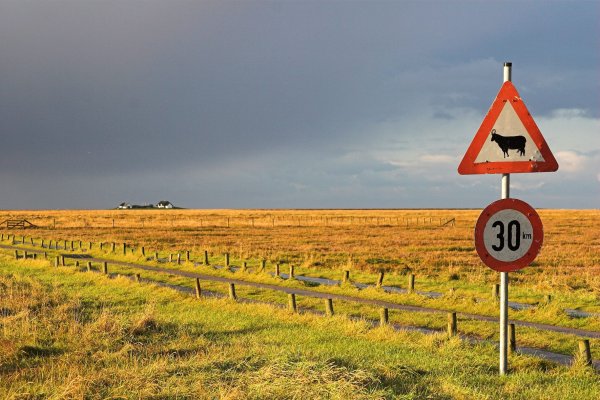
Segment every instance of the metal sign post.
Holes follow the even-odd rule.
[[[499,354],[499,369],[500,375],[505,375],[507,371],[508,339],[508,272],[500,272],[500,315]],[[510,173],[502,174],[501,199],[506,199],[510,197]],[[503,82],[511,81],[512,63],[505,61],[503,69]]]

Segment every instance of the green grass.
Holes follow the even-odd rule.
[[[415,294],[390,294],[375,288],[359,290],[350,285],[307,287],[306,283],[295,280],[286,280],[261,273],[245,272],[231,272],[225,269],[217,270],[204,266],[194,266],[188,262],[178,266],[174,264],[162,265],[168,268],[238,279],[248,281],[265,283],[294,288],[309,289],[317,292],[338,294],[368,299],[377,299],[396,303],[423,306],[445,310],[497,316],[499,306],[492,301],[480,302],[474,297],[465,295],[458,291],[438,299],[431,299]],[[523,311],[510,311],[510,319],[530,321],[590,330],[600,330],[600,317],[572,318],[563,312],[557,300],[550,304]],[[531,328],[517,327],[517,345],[535,347],[565,354],[572,354],[576,351],[580,338],[574,335],[552,332]],[[446,315],[438,313],[415,313],[392,311],[389,319],[398,324],[443,330],[446,325]],[[145,278],[160,282],[193,288],[193,279],[161,272],[142,271],[138,269],[110,264],[109,268],[110,272],[128,275],[139,273]],[[462,317],[459,321],[459,331],[464,334],[497,342],[498,338],[498,323],[477,321]],[[283,305],[288,302],[285,293],[242,286],[237,286],[237,292],[240,297]],[[377,319],[379,310],[372,307],[351,302],[335,301],[336,312],[364,318]],[[320,311],[324,309],[323,300],[300,296],[297,301],[300,308]],[[151,265],[157,265],[152,262],[147,262],[138,254],[116,255],[109,252],[104,257]],[[206,290],[227,294],[227,285],[222,283],[203,282],[202,286]],[[600,359],[600,339],[590,339],[593,359]],[[76,261],[67,259],[72,265]]]
[[[489,344],[470,345],[456,338],[447,339],[445,335],[424,335],[412,332],[396,332],[388,328],[373,328],[364,321],[351,321],[343,316],[323,317],[310,314],[296,315],[269,305],[241,304],[225,299],[197,299],[166,289],[122,279],[109,279],[103,275],[80,273],[71,268],[50,268],[47,261],[15,261],[0,255],[0,349],[0,398],[240,398],[290,398],[373,399],[378,398],[429,399],[557,399],[596,399],[600,389],[599,376],[581,365],[569,368],[552,365],[533,357],[515,356],[510,359],[511,373],[505,377],[497,376],[497,350]]]

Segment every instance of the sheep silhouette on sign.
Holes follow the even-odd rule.
[[[491,141],[496,142],[503,152],[503,158],[509,157],[508,150],[511,149],[517,150],[517,153],[521,156],[525,156],[525,150],[526,138],[523,136],[513,136],[507,137],[497,134],[495,129],[492,129],[491,134],[492,134]]]

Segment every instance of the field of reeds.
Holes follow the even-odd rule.
[[[52,249],[47,243],[69,241],[73,253],[105,259],[211,275],[325,293],[497,317],[497,303],[490,298],[490,287],[499,280],[497,273],[482,265],[473,248],[473,229],[479,210],[116,210],[111,211],[25,211],[0,213],[0,220],[25,219],[39,227],[25,230],[0,228],[6,243],[25,250],[31,237],[38,248],[45,239],[48,260],[8,260],[9,251],[4,251],[2,309],[10,310],[2,321],[5,341],[16,350],[0,365],[12,378],[25,358],[21,347],[40,342],[38,336],[26,335],[21,343],[17,331],[7,324],[16,313],[5,301],[21,282],[45,288],[38,295],[60,296],[57,304],[86,293],[121,322],[120,334],[127,336],[143,316],[139,305],[152,302],[148,287],[132,289],[128,280],[112,279],[107,290],[105,278],[81,276],[82,268],[62,267],[52,270],[50,260],[68,249]],[[587,368],[566,369],[523,355],[511,358],[511,383],[494,378],[497,373],[497,351],[492,347],[497,338],[497,323],[459,318],[459,332],[486,341],[480,346],[447,337],[443,333],[431,335],[367,328],[378,313],[377,309],[341,302],[336,305],[336,333],[354,349],[369,345],[399,352],[393,360],[383,357],[377,361],[363,351],[356,356],[332,343],[325,349],[310,339],[302,348],[294,346],[303,363],[315,363],[313,370],[299,371],[286,357],[283,375],[295,373],[308,380],[316,378],[315,397],[386,398],[547,398],[535,376],[549,371],[557,391],[566,395],[561,398],[594,398],[599,384],[598,375]],[[511,310],[510,318],[593,332],[600,332],[600,242],[599,211],[540,210],[546,236],[541,253],[532,266],[511,274],[510,299],[531,306],[523,310]],[[218,318],[219,308],[231,309],[242,326],[255,326],[254,317],[262,315],[262,329],[277,331],[281,323],[286,337],[297,337],[299,331],[334,327],[311,313],[291,317],[279,308],[287,302],[285,294],[241,287],[238,294],[259,304],[232,304],[224,300],[207,300],[201,310],[211,321]],[[195,386],[172,392],[184,397],[263,398],[304,398],[301,392],[263,385],[259,391],[244,388],[258,380],[282,379],[281,375],[263,377],[261,366],[236,360],[226,360],[231,376],[207,378],[196,370],[190,375],[211,387],[203,393]],[[407,276],[416,276],[416,293],[392,294],[373,288],[361,289],[349,284],[315,285],[271,274],[277,264],[284,270],[293,265],[297,275],[339,280],[347,270],[352,282],[374,285],[379,273],[385,272],[385,286],[406,288]],[[580,336],[529,327],[519,330],[519,344],[564,354],[573,354]],[[255,351],[265,357],[259,365],[279,362],[273,342],[287,355],[286,338],[249,334],[261,343],[246,351],[235,350],[253,360]],[[446,321],[434,313],[391,313],[390,323],[443,331]],[[401,385],[396,380],[402,378],[386,366],[387,361],[409,368],[416,352],[428,366],[420,368],[427,379]],[[442,349],[458,352],[457,364],[448,363],[462,376],[456,381],[434,365],[440,355],[432,350],[432,340]],[[143,276],[150,281],[193,289],[193,281],[168,273],[144,271]],[[323,376],[340,366],[370,376],[365,382],[353,376],[339,378],[345,383],[339,387]],[[161,314],[169,323],[176,341],[186,317]],[[162,353],[136,354],[138,364],[162,363]],[[178,346],[153,333],[142,340],[150,346]],[[111,272],[132,277],[140,271],[124,265],[110,265]],[[300,307],[307,311],[320,311],[322,302],[303,297]],[[226,295],[227,288],[217,283],[203,282],[203,289]],[[170,312],[187,314],[187,299],[180,305],[169,305]],[[117,369],[128,363],[113,354],[107,364]],[[85,394],[95,378],[82,373],[80,379]],[[112,290],[131,293],[132,300],[113,299]],[[86,312],[96,316],[76,323],[83,325],[100,317],[96,305]],[[600,340],[591,339],[593,359],[599,359]],[[418,350],[396,347],[408,336]],[[116,395],[112,380],[99,397]],[[191,259],[178,264],[172,256],[189,252]],[[112,251],[108,243],[126,244],[127,252]],[[590,316],[574,317],[566,314],[565,309],[584,311]],[[212,265],[224,265],[248,266],[248,269],[214,269]],[[181,295],[153,287],[162,297],[173,298]],[[429,290],[443,294],[435,299],[420,294]],[[43,369],[31,373],[39,380],[49,372]],[[54,361],[63,359],[63,353],[47,355]],[[366,366],[373,361],[387,372]],[[92,362],[83,355],[74,364]],[[205,251],[212,266],[202,264]],[[478,370],[472,380],[466,377],[473,369]],[[248,341],[246,333],[232,336]],[[16,239],[25,235],[29,238],[23,243]],[[57,333],[55,340],[69,341]],[[47,356],[34,351],[35,359]],[[509,387],[520,387],[518,396]],[[52,373],[64,374],[62,366]],[[154,313],[150,325],[158,324]],[[104,293],[99,297],[92,296],[95,291]]]

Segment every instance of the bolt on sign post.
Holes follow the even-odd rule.
[[[527,266],[535,259],[543,242],[543,229],[541,220],[535,210],[525,202],[510,198],[510,173],[555,172],[558,168],[558,164],[532,117],[511,81],[512,63],[506,62],[503,69],[504,82],[460,164],[457,171],[462,175],[473,174],[502,174],[501,199],[487,206],[480,215],[475,228],[475,244],[477,252],[484,264],[500,273],[500,350],[499,371],[502,376],[507,373],[508,334],[508,272],[515,271]]]

